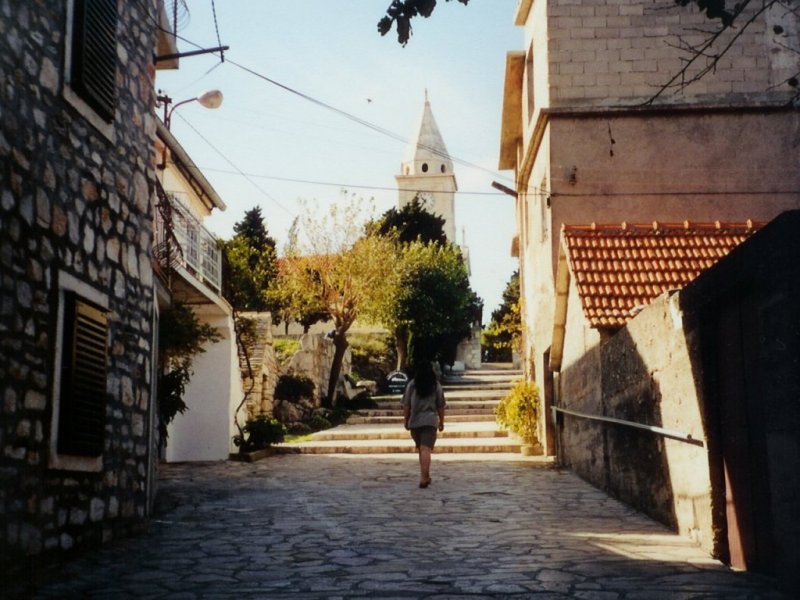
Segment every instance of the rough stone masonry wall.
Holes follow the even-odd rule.
[[[685,331],[676,296],[665,295],[653,302],[624,328],[565,368],[561,375],[561,406],[589,414],[606,416],[690,434],[696,441],[705,439],[697,341],[694,335]],[[711,510],[712,496],[707,448],[634,428],[565,416],[561,438],[563,459],[581,476],[625,502],[694,539],[709,553],[715,553],[716,543]]]
[[[335,351],[332,340],[325,335],[315,334],[304,334],[300,339],[300,348],[290,361],[287,372],[306,376],[314,382],[317,396],[314,400],[318,404],[323,397],[327,395],[331,368]],[[352,360],[352,355],[349,347],[345,352],[341,369],[341,375],[350,373]]]
[[[152,335],[153,283],[150,258],[152,239],[152,202],[150,185],[154,139],[152,62],[156,0],[119,3],[117,95],[113,142],[96,130],[63,96],[66,2],[53,0],[33,2],[0,0],[0,399],[0,565],[23,564],[19,557],[66,550],[112,538],[138,524],[146,515]],[[48,443],[53,433],[50,426],[59,270],[107,296],[109,307],[107,402],[102,473],[55,470],[48,467]]]
[[[670,0],[551,0],[548,5],[548,45],[551,106],[618,106],[622,104],[638,104],[649,98],[683,67],[682,59],[691,56],[679,48],[681,35],[686,42],[697,43],[704,38],[697,30],[711,28],[720,21],[710,21],[694,6],[680,7]],[[794,91],[784,83],[799,70],[800,56],[785,46],[797,45],[798,17],[780,6],[775,6],[749,26],[718,64],[716,69],[678,95],[669,89],[658,102],[679,103],[708,102],[712,100],[752,99],[759,96],[791,95]],[[728,30],[713,48],[720,50],[740,29]],[[742,25],[758,8],[759,3],[752,3],[738,19]],[[774,35],[773,27],[780,24],[787,35]]]
[[[249,419],[261,414],[272,415],[274,404],[274,391],[278,375],[278,367],[276,355],[273,343],[272,328],[272,313],[261,313],[249,312],[240,314],[240,317],[253,320],[255,325],[255,338],[248,347],[252,380],[248,371],[245,357],[239,351],[239,358],[243,389],[247,395],[244,418]],[[252,384],[252,390],[248,392]]]

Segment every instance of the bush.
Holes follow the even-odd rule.
[[[278,363],[282,365],[288,361],[298,350],[300,346],[299,340],[291,338],[275,338],[273,341],[273,346]]]
[[[347,336],[352,359],[351,367],[354,377],[358,380],[365,379],[375,381],[379,383],[383,381],[387,373],[393,370],[397,360],[393,337],[386,334],[376,333],[354,333]]]
[[[280,443],[284,441],[286,433],[286,429],[284,425],[275,419],[267,415],[260,415],[248,421],[242,430],[247,437],[245,441],[238,435],[234,437],[234,444],[243,451],[251,451],[264,449],[276,443]]]
[[[331,428],[334,425],[327,418],[320,414],[313,414],[306,424],[314,431],[319,431]]]
[[[289,374],[287,375],[281,375],[278,380],[274,392],[275,399],[291,401],[295,402],[302,398],[313,399],[315,385],[312,380],[306,376]]]
[[[378,404],[373,400],[369,392],[365,390],[360,392],[350,399],[345,396],[340,394],[337,398],[336,407],[346,411],[353,411],[378,408]]]
[[[538,440],[538,423],[540,411],[540,396],[538,387],[534,382],[519,381],[500,402],[495,411],[497,422],[520,437],[527,444],[535,444]]]

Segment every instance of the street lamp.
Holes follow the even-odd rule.
[[[163,106],[164,112],[163,122],[167,130],[170,131],[171,117],[175,109],[182,105],[196,101],[203,107],[211,109],[216,109],[222,104],[223,98],[222,92],[218,90],[209,90],[196,97],[184,100],[176,103],[170,108],[173,99],[165,94],[159,94],[156,99]],[[157,167],[162,170],[166,168],[167,158],[167,143],[165,139],[163,148],[161,162]]]
[[[164,123],[167,129],[170,130],[171,117],[174,110],[178,107],[185,104],[197,101],[201,106],[211,109],[216,109],[222,104],[223,98],[222,92],[218,90],[209,90],[196,97],[181,101],[175,104],[170,108],[173,99],[166,94],[157,96],[157,101],[163,105],[164,111]]]

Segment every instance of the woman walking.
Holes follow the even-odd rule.
[[[420,475],[419,488],[427,488],[431,482],[430,472],[431,456],[437,437],[437,431],[444,431],[445,401],[443,390],[437,379],[431,362],[423,362],[416,366],[415,377],[408,383],[403,396],[403,407],[405,428],[410,431],[419,455]]]

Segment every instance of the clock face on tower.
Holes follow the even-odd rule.
[[[419,200],[420,204],[425,210],[430,212],[433,208],[434,202],[433,196],[429,193],[425,192],[421,192],[416,196]]]

